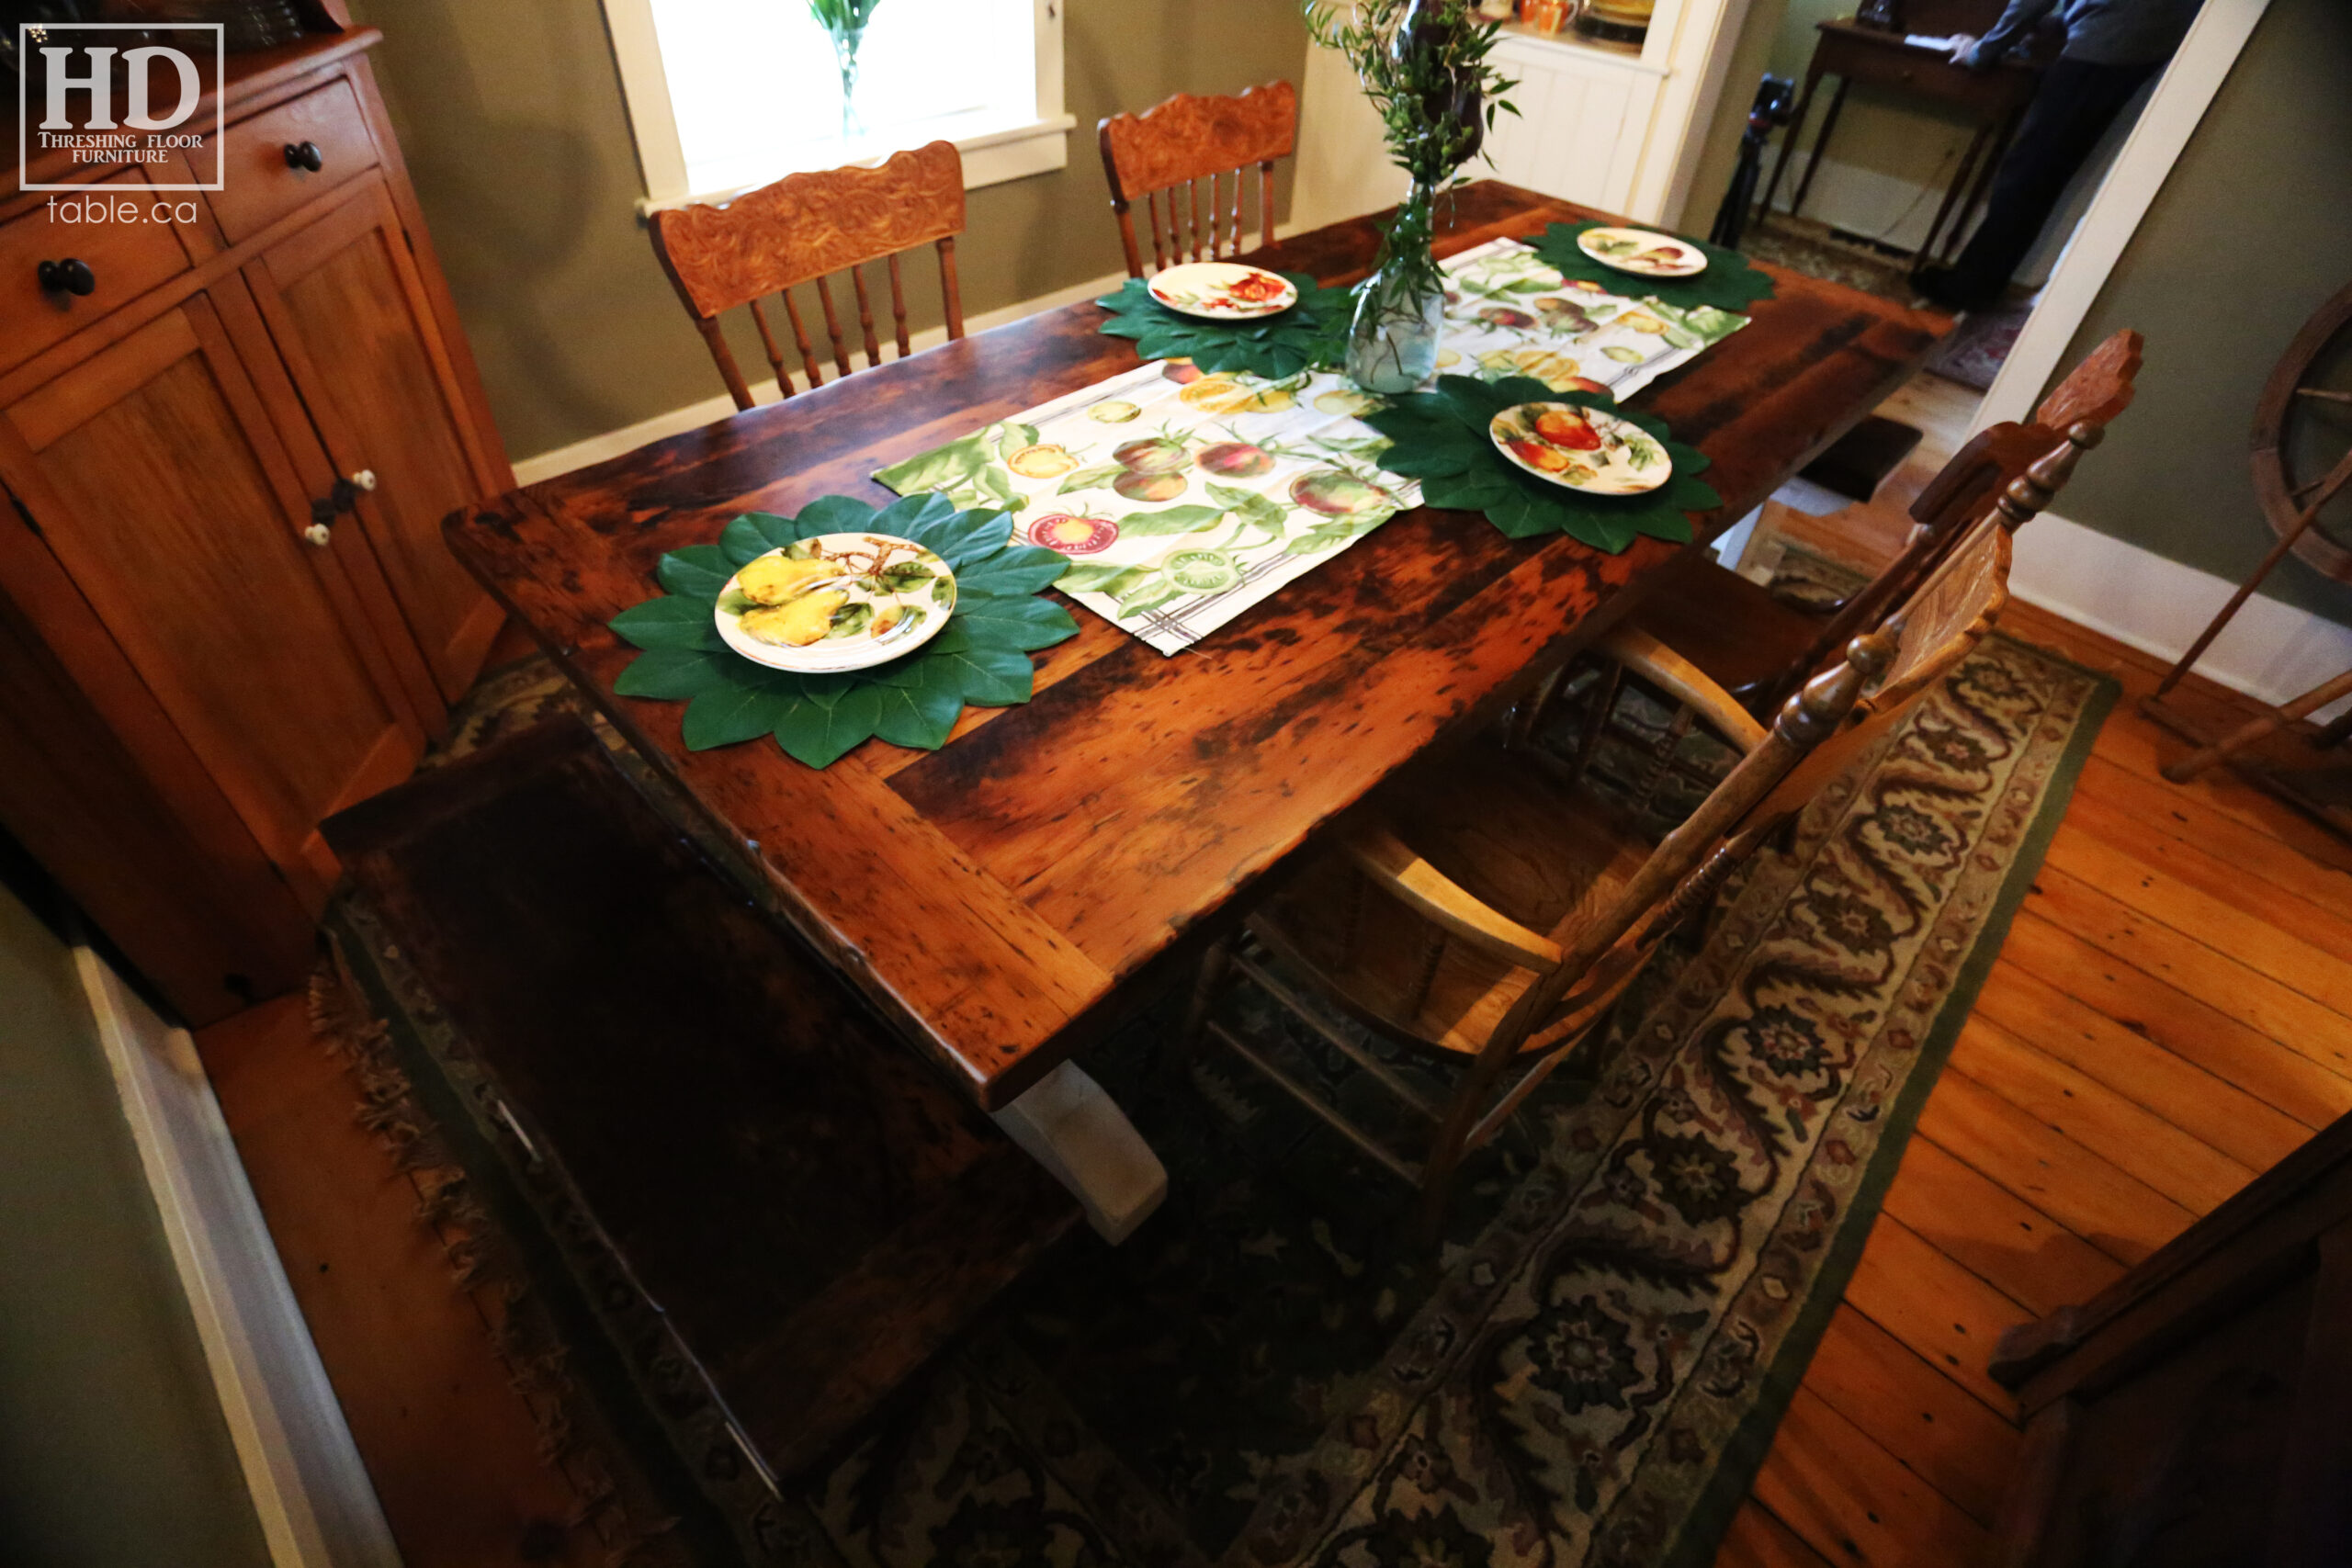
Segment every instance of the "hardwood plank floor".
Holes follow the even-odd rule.
[[[1905,1154],[1861,1262],[1745,1507],[1715,1559],[1719,1568],[1966,1564],[1982,1547],[1952,1519],[1984,1525],[2017,1444],[2010,1403],[1982,1370],[2000,1327],[2086,1298],[2352,1105],[2352,847],[2225,772],[2175,786],[2156,770],[2188,749],[2133,706],[2163,673],[2155,660],[2021,604],[2005,616],[2003,631],[2118,676],[2125,695],[2101,730],[2062,829]],[[2216,713],[2254,711],[2243,699],[2192,679],[2185,701]]]

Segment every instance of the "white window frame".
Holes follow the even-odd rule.
[[[723,201],[752,186],[699,191],[691,189],[650,0],[602,0],[639,152],[646,190],[636,205],[641,214],[693,203]],[[1036,118],[1032,122],[957,140],[967,190],[1057,170],[1068,164],[1068,135],[1077,122],[1063,107],[1062,0],[1033,0],[1036,54]]]

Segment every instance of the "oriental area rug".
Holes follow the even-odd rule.
[[[1412,1193],[1233,1057],[1177,1049],[1181,996],[1155,1004],[1087,1062],[1169,1166],[1167,1204],[1121,1247],[1083,1234],[1035,1271],[826,1464],[786,1483],[770,1561],[841,1568],[1209,1565],[1224,1568],[1680,1568],[1710,1562],[1850,1273],[1913,1125],[2057,823],[2114,687],[2058,658],[1996,636],[1809,811],[1789,847],[1761,852],[1691,941],[1669,945],[1577,1073],[1560,1071],[1459,1184],[1450,1235],[1434,1254],[1412,1241]],[[1269,1043],[1362,1117],[1378,1113],[1371,1086],[1329,1045],[1242,990],[1222,1004],[1227,1024]],[[458,744],[476,743],[568,700],[549,670],[526,666],[489,682]]]

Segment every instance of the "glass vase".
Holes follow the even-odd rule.
[[[1396,394],[1414,389],[1433,375],[1439,352],[1444,304],[1444,280],[1431,250],[1434,188],[1418,181],[1405,203],[1397,209],[1383,242],[1375,271],[1359,286],[1345,363],[1346,373],[1362,389],[1377,394]]]
[[[841,85],[841,137],[844,153],[865,136],[865,128],[856,107],[856,91],[858,77],[858,52],[862,40],[862,34],[836,33],[831,36]]]

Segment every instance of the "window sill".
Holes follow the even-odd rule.
[[[1067,113],[1030,122],[949,137],[963,157],[964,183],[967,190],[1058,170],[1068,165],[1068,134],[1076,127],[1076,119]],[[797,171],[779,167],[775,174],[763,178],[665,199],[639,197],[636,205],[640,215],[693,204],[718,204]],[[900,148],[878,149],[848,164],[876,166]]]

